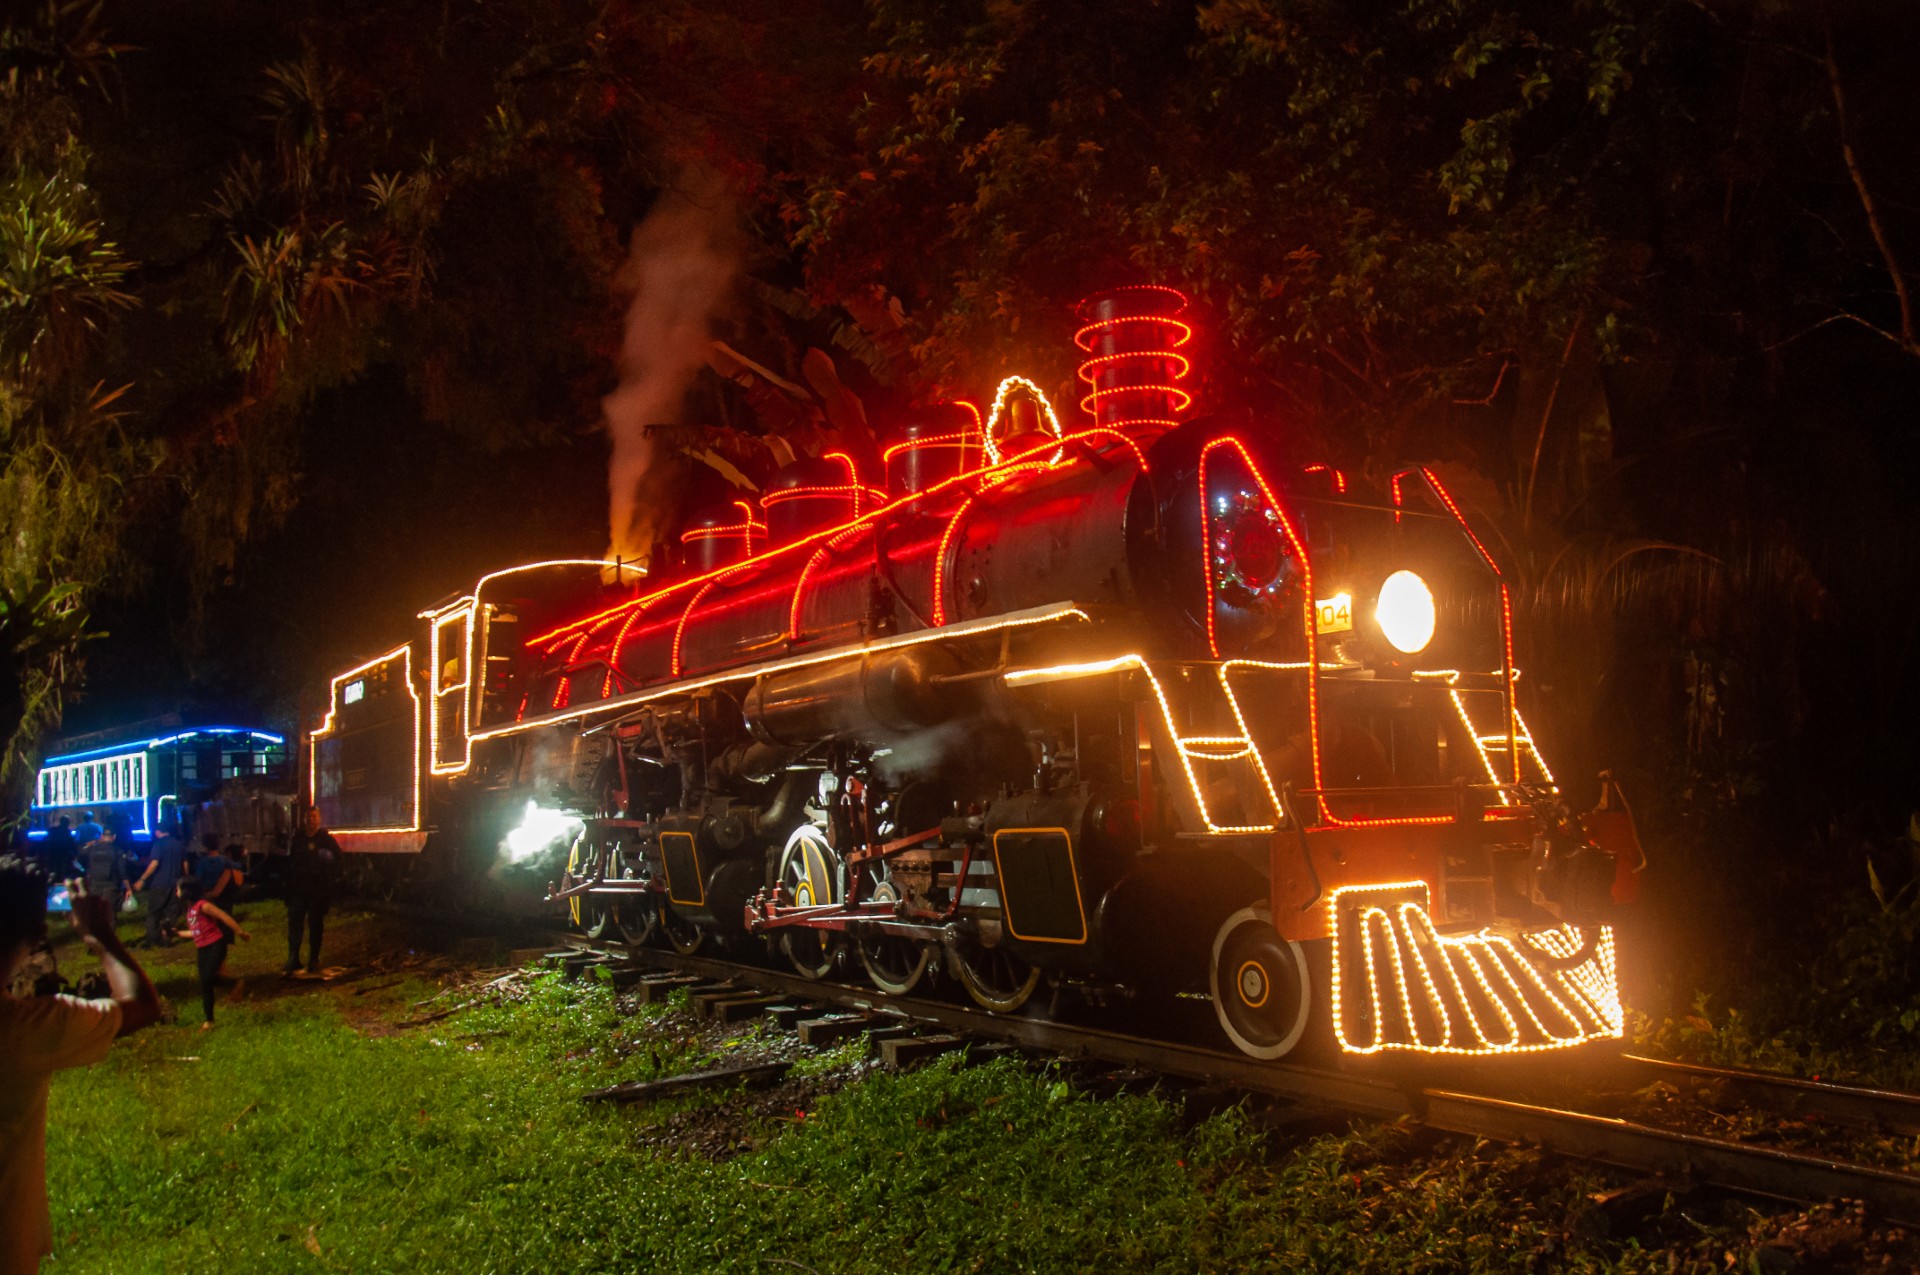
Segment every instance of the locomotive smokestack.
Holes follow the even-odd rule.
[[[1136,434],[1157,434],[1178,424],[1178,416],[1193,400],[1176,382],[1187,377],[1191,363],[1177,350],[1192,338],[1192,328],[1178,317],[1187,308],[1187,297],[1174,289],[1157,285],[1134,285],[1098,293],[1080,302],[1075,312],[1083,325],[1074,340],[1089,356],[1078,368],[1088,390],[1080,405],[1094,417],[1096,425]]]

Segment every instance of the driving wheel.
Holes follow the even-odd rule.
[[[784,897],[792,900],[793,907],[812,907],[841,901],[840,859],[817,828],[803,823],[789,838],[779,866],[778,879]],[[780,947],[792,967],[805,978],[826,978],[836,966],[844,943],[841,935],[833,931],[798,925],[782,929]]]
[[[991,1012],[1009,1014],[1017,1011],[1025,1005],[1038,985],[1040,970],[1009,949],[1005,942],[988,948],[969,936],[956,940],[950,948],[955,973],[974,1002]]]
[[[892,995],[907,995],[915,989],[928,969],[932,954],[929,945],[914,940],[878,932],[862,935],[856,945],[860,960],[868,976],[877,988]],[[869,901],[893,903],[898,901],[898,893],[890,881],[880,881],[869,895]]]

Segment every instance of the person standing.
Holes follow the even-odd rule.
[[[0,1275],[36,1275],[42,1257],[52,1251],[52,1234],[45,1189],[45,1131],[50,1084],[54,1071],[94,1064],[105,1057],[115,1039],[158,1021],[161,1003],[150,981],[115,933],[112,905],[107,900],[83,895],[73,900],[72,922],[90,951],[102,962],[111,998],[85,1000],[65,995],[17,998],[4,992],[15,970],[46,937],[47,877],[17,858],[0,859]]]
[[[330,908],[342,852],[337,840],[323,827],[317,806],[306,807],[301,826],[293,835],[289,844],[287,903],[289,951],[284,973],[295,974],[301,969],[300,954],[303,925],[306,931],[309,949],[306,973],[317,974],[326,912]]]
[[[201,894],[199,883],[189,879],[181,884],[181,892],[190,902],[187,913],[189,932],[196,947],[197,971],[203,1006],[203,1032],[214,1026],[214,1007],[216,987],[232,939],[250,940],[252,936],[236,919]]]
[[[125,860],[118,842],[117,833],[111,829],[101,830],[98,836],[88,842],[84,840],[85,824],[82,828],[83,844],[80,861],[89,895],[110,900],[110,906],[118,907],[128,892]]]
[[[170,829],[164,826],[156,831],[146,868],[135,884],[135,890],[145,890],[147,907],[146,932],[141,944],[148,948],[171,946],[172,942],[170,927],[178,912],[177,888],[183,876],[184,847]]]
[[[241,889],[246,880],[246,855],[244,845],[233,843],[226,846],[217,859],[223,866],[206,886],[206,897],[216,905],[231,912],[235,910],[239,901]]]
[[[48,831],[41,848],[42,869],[51,880],[62,881],[75,876],[75,864],[77,844],[69,816],[61,816],[54,827]]]
[[[96,819],[95,812],[87,809],[83,814],[82,822],[74,833],[78,849],[84,851],[89,845],[102,837],[103,829]]]

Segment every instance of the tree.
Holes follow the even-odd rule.
[[[93,359],[114,316],[133,302],[122,286],[131,266],[99,224],[97,200],[87,186],[90,153],[76,135],[76,94],[105,92],[116,49],[100,34],[97,9],[48,5],[33,25],[0,29],[0,137],[4,137],[7,177],[0,185],[0,815],[32,776],[32,750],[40,732],[59,720],[63,698],[75,683],[77,652],[87,636],[87,596],[124,565],[119,500],[125,485],[151,466],[152,452],[125,432],[113,404],[122,392],[90,379]]]

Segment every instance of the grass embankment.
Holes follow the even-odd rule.
[[[1709,991],[1698,992],[1687,1012],[1639,1023],[1635,1044],[1655,1052],[1702,1063],[1777,1071],[1839,1082],[1920,1091],[1920,884],[1889,894],[1872,875],[1871,885],[1819,910],[1803,930],[1783,938],[1780,958],[1755,965],[1723,964]]]
[[[1644,1239],[1600,1239],[1582,1217],[1593,1180],[1520,1151],[1420,1142],[1403,1130],[1379,1129],[1277,1142],[1236,1109],[1190,1123],[1176,1101],[1156,1093],[1092,1098],[1053,1072],[1008,1059],[972,1068],[943,1063],[898,1076],[860,1069],[855,1048],[802,1060],[801,1071],[861,1075],[791,1114],[755,1118],[738,1155],[718,1160],[676,1148],[662,1132],[732,1098],[708,1095],[650,1107],[614,1109],[577,1100],[590,1087],[691,1069],[760,1044],[757,1027],[723,1039],[669,1005],[625,1015],[608,987],[537,977],[514,1003],[483,1004],[411,1029],[395,1027],[463,998],[414,1005],[444,988],[401,970],[332,984],[282,983],[279,905],[254,903],[242,917],[262,938],[234,955],[248,990],[202,1034],[187,946],[156,955],[153,972],[181,1019],[120,1043],[107,1063],[56,1081],[49,1138],[50,1188],[58,1250],[50,1272],[347,1271],[359,1272],[1228,1270],[1439,1271],[1544,1267],[1568,1270],[1722,1269],[1741,1241],[1655,1207]],[[365,959],[381,946],[385,923],[361,917],[336,926],[329,951]],[[1668,1224],[1679,1233],[1671,1255],[1658,1246]]]

